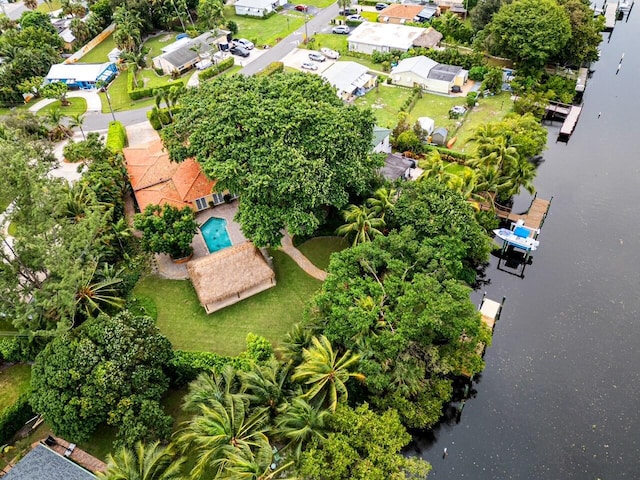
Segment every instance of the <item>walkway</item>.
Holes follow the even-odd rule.
[[[288,233],[285,231],[282,241],[281,250],[294,260],[297,265],[301,268],[309,275],[321,281],[325,280],[327,276],[327,272],[318,268],[300,252],[297,248],[293,246],[292,240]]]
[[[100,113],[102,108],[100,97],[96,91],[72,91],[67,94],[67,98],[85,98],[87,105],[87,112],[95,112]],[[50,104],[56,101],[56,99],[42,99],[35,104],[28,108],[30,112],[35,113]]]

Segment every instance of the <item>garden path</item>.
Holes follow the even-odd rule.
[[[281,250],[294,260],[307,274],[321,281],[325,280],[327,276],[327,272],[318,268],[294,246],[291,238],[287,232],[285,232],[282,241]]]

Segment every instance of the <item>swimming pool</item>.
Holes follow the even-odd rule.
[[[212,253],[231,246],[232,244],[226,228],[226,220],[220,218],[212,217],[207,220],[200,228],[203,237],[210,253]]]

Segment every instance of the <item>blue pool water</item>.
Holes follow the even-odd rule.
[[[226,228],[226,220],[220,218],[212,217],[205,222],[200,228],[202,234],[210,253],[212,253],[231,246],[232,244]]]

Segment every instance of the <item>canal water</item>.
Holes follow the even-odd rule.
[[[498,270],[495,257],[486,271],[489,284],[481,288],[495,301],[507,296],[501,319],[496,325],[493,344],[486,352],[486,369],[475,386],[475,397],[466,403],[459,422],[444,423],[416,440],[413,451],[434,465],[429,479],[504,479],[603,480],[640,479],[640,151],[640,12],[634,9],[627,24],[618,22],[609,42],[603,41],[601,59],[591,67],[596,70],[587,87],[583,111],[575,132],[568,143],[555,143],[560,123],[549,126],[549,142],[535,182],[540,198],[554,198],[540,237],[540,246],[521,278]],[[529,195],[517,198],[515,210],[525,210],[530,201]],[[617,76],[617,67],[624,52],[624,60]],[[475,293],[474,300],[480,301],[482,291]]]

